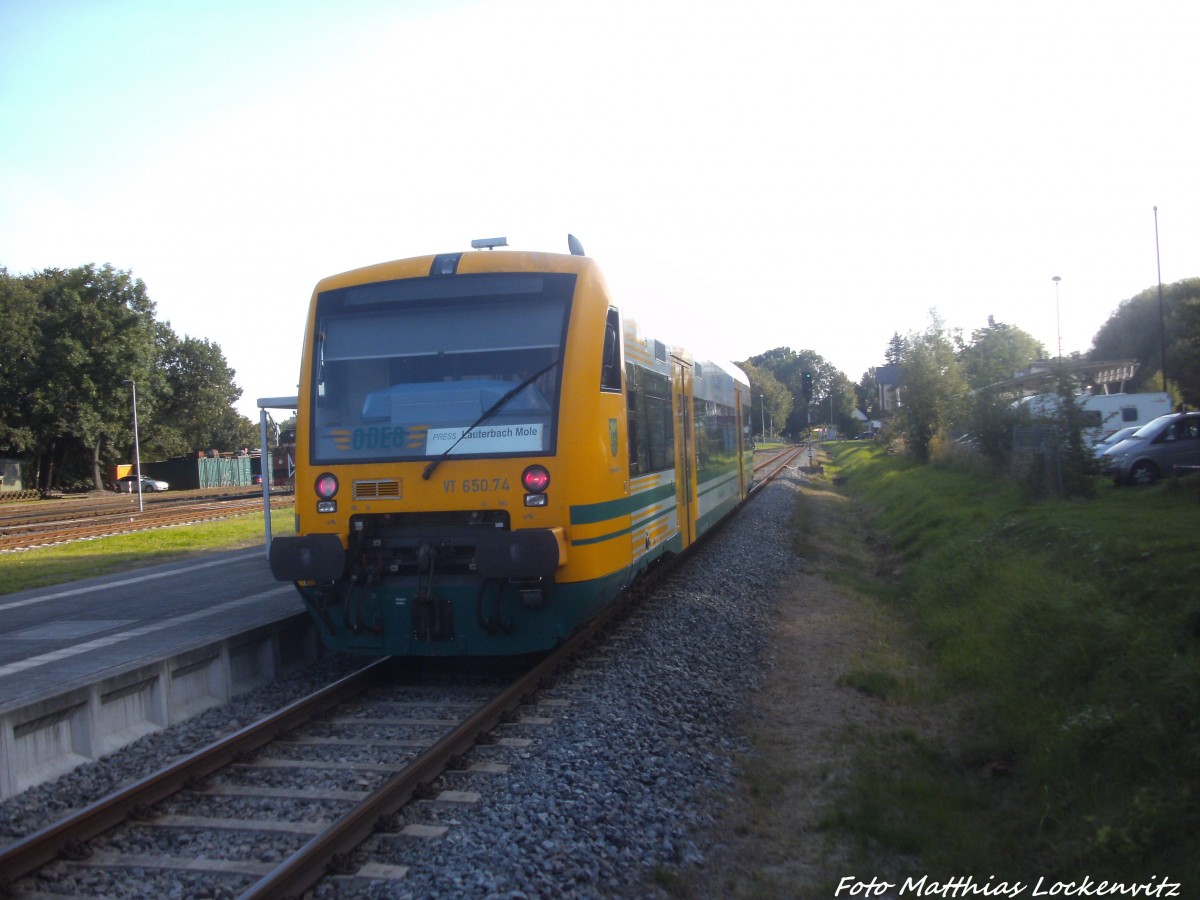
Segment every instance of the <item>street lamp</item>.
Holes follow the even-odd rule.
[[[1056,319],[1057,341],[1057,354],[1061,366],[1062,354],[1061,329],[1061,323],[1059,299],[1059,283],[1061,279],[1058,275],[1052,277],[1055,286],[1056,304]]]
[[[144,511],[143,504],[142,487],[140,465],[140,450],[138,434],[136,383],[134,380],[124,380],[121,384],[131,386],[133,418],[133,427],[135,443],[135,466],[139,513]]]
[[[1158,296],[1160,327],[1160,345],[1162,390],[1167,393],[1167,376],[1165,346],[1165,323],[1161,269],[1161,258],[1159,248],[1159,236],[1157,210],[1157,206],[1154,206],[1155,237],[1156,243],[1156,262],[1158,277]]]

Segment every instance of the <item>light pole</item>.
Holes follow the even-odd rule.
[[[1061,321],[1059,299],[1059,283],[1061,279],[1058,275],[1052,277],[1055,286],[1056,304],[1056,320],[1057,342],[1057,353],[1059,362],[1061,367],[1062,355],[1061,328]]]
[[[121,382],[131,387],[133,418],[133,425],[135,444],[135,469],[138,499],[138,506],[139,512],[144,512],[140,464],[140,450],[138,432],[136,382],[132,379]]]
[[[1159,234],[1157,212],[1157,206],[1154,206],[1155,237],[1156,243],[1156,262],[1158,278],[1158,294],[1160,329],[1160,345],[1162,388],[1163,392],[1167,393],[1167,375],[1165,349],[1165,323],[1162,280],[1161,271],[1161,260],[1159,248]]]

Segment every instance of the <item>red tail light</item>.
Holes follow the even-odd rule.
[[[548,470],[544,467],[540,465],[531,465],[524,470],[521,480],[525,490],[531,493],[543,493],[548,487],[550,480],[550,476]]]
[[[332,498],[338,493],[339,485],[337,478],[331,473],[324,473],[317,478],[315,485],[315,490],[319,498],[327,500]]]

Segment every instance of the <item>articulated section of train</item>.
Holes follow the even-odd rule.
[[[611,298],[595,261],[581,255],[480,250],[392,261],[327,278],[314,289],[302,358],[295,452],[296,534],[272,540],[269,563],[276,578],[294,582],[330,647],[374,656],[510,655],[547,650],[595,615],[662,554],[682,552],[738,504],[751,486],[752,460],[743,419],[750,399],[747,377],[733,365],[698,359],[683,349],[643,336]]]

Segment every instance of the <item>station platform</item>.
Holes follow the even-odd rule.
[[[320,643],[294,587],[271,578],[262,546],[250,549],[211,554],[162,565],[0,597],[0,800],[45,781],[147,734],[227,701],[230,697],[274,679],[281,672],[317,657]]]

